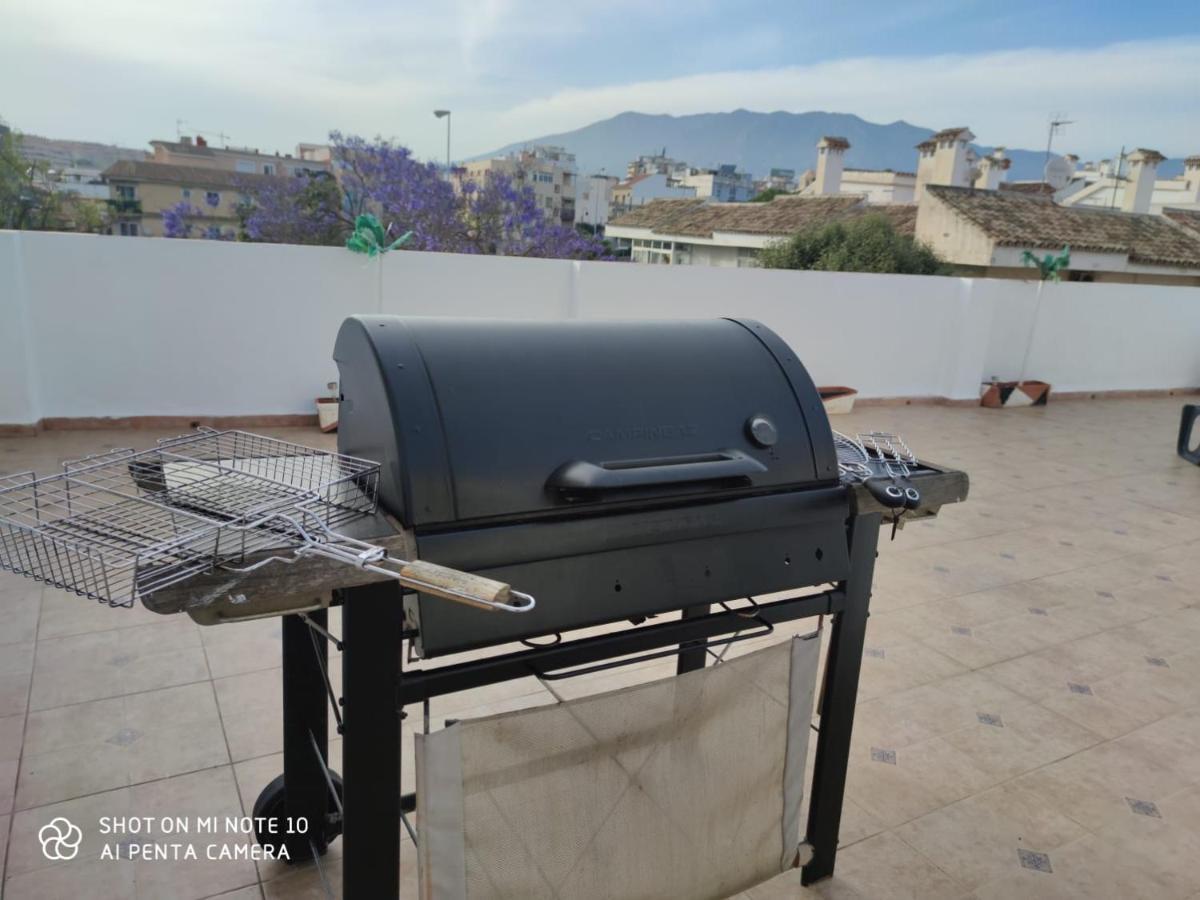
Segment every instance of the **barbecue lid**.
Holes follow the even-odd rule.
[[[817,391],[795,354],[767,327],[749,320],[614,321],[561,322],[361,316],[345,320],[334,351],[341,375],[340,451],[382,462],[380,502],[409,527],[569,511],[669,497],[756,493],[838,481],[831,432]]]

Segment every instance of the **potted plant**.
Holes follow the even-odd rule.
[[[981,405],[990,408],[1002,408],[1047,405],[1051,386],[1048,382],[1026,378],[1033,340],[1036,333],[1041,310],[1044,284],[1048,281],[1060,282],[1060,273],[1068,268],[1070,261],[1069,245],[1058,255],[1047,254],[1040,259],[1027,250],[1022,253],[1023,265],[1036,267],[1039,273],[1034,311],[1018,379],[1014,381],[1000,381],[994,375],[990,382],[984,382],[981,393]]]
[[[338,426],[339,394],[337,381],[327,383],[328,395],[316,398],[319,429],[323,432],[328,433],[336,430]]]

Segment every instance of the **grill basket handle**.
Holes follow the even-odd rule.
[[[606,462],[570,461],[559,467],[549,478],[548,485],[564,492],[605,491],[662,485],[723,480],[736,478],[747,479],[767,471],[767,467],[757,460],[738,450],[724,450],[713,453]]]

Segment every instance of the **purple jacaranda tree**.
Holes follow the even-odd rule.
[[[344,243],[359,213],[375,213],[391,235],[413,232],[404,249],[467,253],[578,258],[604,258],[604,244],[567,226],[550,221],[538,207],[532,189],[503,174],[493,173],[479,183],[460,177],[452,184],[434,164],[416,161],[407,148],[382,139],[369,141],[335,132],[330,135],[335,174],[247,181],[243,189],[252,199],[243,212],[244,231],[249,240],[334,245]]]
[[[460,217],[467,227],[469,249],[459,251],[513,256],[598,259],[607,258],[604,245],[595,238],[547,217],[539,206],[533,189],[516,181],[506,173],[492,172],[484,178],[482,184],[465,179],[460,186]]]
[[[351,228],[344,213],[342,192],[331,175],[322,173],[315,175],[306,174],[292,177],[261,178],[242,186],[246,198],[239,207],[244,238],[252,241],[318,245],[336,245],[342,243]]]
[[[203,211],[186,201],[181,201],[161,211],[164,236],[170,238],[186,238],[191,237],[194,229],[195,220],[203,216]]]
[[[188,238],[196,236],[218,240],[233,240],[237,237],[232,230],[222,231],[219,223],[215,223],[208,219],[208,215],[204,209],[182,201],[162,210],[163,228],[164,236],[170,238]],[[209,206],[214,205],[206,201]]]

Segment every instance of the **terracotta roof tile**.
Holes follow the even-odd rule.
[[[811,226],[870,213],[887,215],[901,232],[912,234],[915,229],[916,206],[907,204],[867,206],[859,196],[841,195],[817,197],[800,197],[785,194],[768,202],[715,203],[702,199],[675,199],[655,200],[612,220],[609,225],[648,228],[658,234],[711,238],[714,232],[787,236]]]
[[[1194,232],[1199,239],[1200,237],[1200,210],[1175,208],[1167,207],[1162,210],[1162,214],[1180,226]]]
[[[940,130],[931,136],[929,140],[937,141],[944,140],[957,139],[965,133],[969,133],[969,129],[964,126],[959,127],[953,127]]]
[[[237,188],[245,185],[287,176],[280,175],[246,174],[233,171],[213,168],[131,160],[119,160],[102,173],[110,181],[130,180],[210,187]]]
[[[1125,253],[1132,262],[1200,268],[1200,240],[1165,217],[1108,210],[1060,206],[1046,200],[1011,191],[989,191],[929,184],[925,190],[981,229],[999,245],[1035,248],[1057,248],[1068,244],[1072,250]]]
[[[1051,197],[1055,192],[1053,186],[1045,182],[1001,182],[998,189],[1005,192],[1013,192],[1030,196]]]

